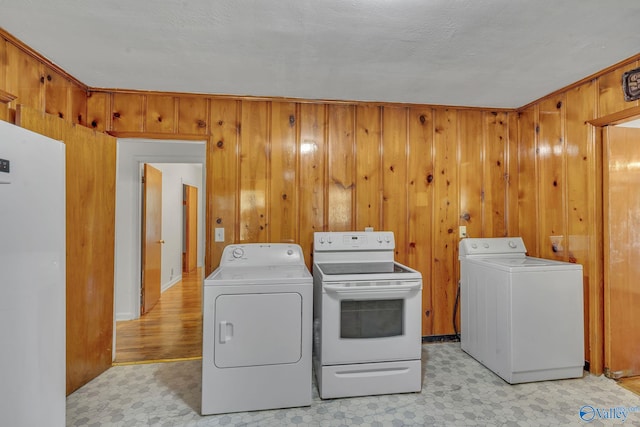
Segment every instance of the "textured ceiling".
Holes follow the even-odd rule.
[[[275,1],[215,0],[0,0],[0,26],[90,87],[339,100],[351,100],[517,108],[640,52],[640,0],[281,0]]]

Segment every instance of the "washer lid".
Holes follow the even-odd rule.
[[[297,284],[307,282],[312,284],[312,277],[305,265],[277,265],[273,266],[256,266],[220,267],[204,280],[204,286],[236,285],[241,284]]]
[[[491,266],[503,270],[511,272],[532,271],[536,271],[540,272],[547,271],[570,270],[582,270],[582,265],[578,264],[559,261],[532,257],[507,257],[503,258],[493,257],[485,257],[481,258],[466,259],[466,261],[474,262]]]

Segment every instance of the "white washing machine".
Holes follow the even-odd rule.
[[[518,237],[501,238],[469,238],[461,240],[459,246],[460,274],[461,348],[470,355],[511,384],[537,381],[582,377],[584,365],[583,278],[581,265],[526,256],[526,250],[523,240]]]
[[[224,249],[219,267],[204,280],[203,311],[202,403],[201,410],[202,415],[311,405],[312,306],[313,279],[305,265],[302,249],[296,244],[245,244],[228,246]]]

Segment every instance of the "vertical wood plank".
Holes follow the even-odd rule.
[[[70,89],[70,93],[69,97],[71,106],[69,107],[70,115],[69,122],[87,127],[90,127],[87,121],[87,109],[88,95],[87,91],[83,88],[73,85]]]
[[[547,99],[540,104],[538,152],[539,169],[540,173],[539,185],[540,211],[541,215],[539,224],[540,256],[544,258],[565,260],[567,240],[565,221],[566,202],[564,197],[566,184],[563,159],[565,151],[564,133],[562,123],[562,111],[564,107],[564,95],[559,95],[555,97]]]
[[[459,134],[460,142],[459,165],[458,169],[460,188],[459,192],[460,216],[459,225],[467,226],[467,234],[471,237],[485,237],[485,232],[483,225],[483,182],[484,178],[483,167],[483,150],[484,144],[483,111],[458,111]]]
[[[111,127],[111,120],[110,116],[111,106],[110,108],[112,95],[104,92],[89,92],[87,100],[87,125],[97,131],[103,132]]]
[[[299,220],[299,243],[303,250],[307,267],[312,268],[311,252],[312,254],[313,233],[317,231],[324,231],[325,217],[325,163],[327,129],[326,114],[326,104],[305,104],[300,104],[300,128],[299,193],[298,197],[300,209]]]
[[[506,222],[506,195],[507,191],[506,180],[506,163],[505,154],[508,137],[507,114],[503,112],[486,112],[484,115],[486,134],[484,146],[484,151],[483,204],[483,231],[486,236],[495,237],[503,237],[507,235]]]
[[[188,134],[206,134],[208,130],[207,109],[208,99],[203,97],[186,97],[182,96],[179,100],[179,108],[178,131],[179,133]]]
[[[48,67],[44,67],[45,102],[45,112],[62,118],[68,121],[72,121],[70,105],[70,93],[71,83],[66,79]]]
[[[173,133],[176,129],[175,118],[176,100],[173,96],[161,95],[147,95],[146,98],[147,107],[146,105],[145,128],[146,132],[156,133]]]
[[[434,122],[435,127],[434,148],[434,202],[433,263],[432,290],[434,311],[433,326],[433,335],[452,334],[453,330],[452,318],[457,288],[457,278],[458,262],[456,258],[458,238],[456,231],[459,222],[457,168],[458,152],[457,111],[449,109],[444,109],[435,111]]]
[[[356,109],[356,196],[355,207],[356,211],[355,230],[363,230],[367,227],[372,227],[377,230],[381,230],[382,202],[382,189],[381,170],[382,166],[381,137],[381,108],[377,106],[359,105]]]
[[[5,90],[7,89],[7,70],[8,66],[7,51],[7,41],[3,38],[0,37],[0,89]]]
[[[144,120],[143,107],[144,96],[139,94],[119,93],[113,93],[112,124],[111,130],[116,131],[142,132]]]
[[[269,220],[267,216],[268,210],[267,202],[269,198],[268,190],[269,140],[269,103],[265,101],[242,101],[240,145],[240,223],[239,242],[263,242],[268,241],[268,233],[267,229]]]
[[[518,156],[518,113],[508,113],[508,140],[506,144],[507,150],[507,188],[507,232],[508,236],[519,236],[520,234],[518,193],[519,193],[519,176],[518,169],[519,165]]]
[[[347,231],[353,229],[355,169],[354,160],[355,107],[351,105],[337,105],[329,104],[328,109],[328,151],[327,172],[328,176],[327,187],[327,211],[326,218],[328,231]]]
[[[207,191],[206,202],[206,223],[205,240],[207,244],[205,264],[206,276],[218,266],[223,249],[227,245],[238,241],[237,210],[238,199],[240,192],[238,187],[239,123],[238,117],[239,101],[219,99],[211,102],[211,135],[207,143],[206,184]],[[224,242],[215,242],[214,233],[217,227],[224,228]]]
[[[289,102],[274,102],[272,104],[271,123],[271,160],[270,201],[268,205],[270,210],[270,241],[296,243],[298,234],[297,228],[298,224],[297,183],[297,168],[298,152],[297,148],[298,120],[295,103]]]
[[[519,113],[519,126],[518,157],[518,221],[519,225],[518,234],[523,240],[530,256],[539,256],[538,233],[539,222],[538,197],[537,145],[538,126],[537,121],[537,108],[530,108]]]
[[[431,277],[432,267],[432,252],[433,202],[433,185],[434,173],[432,156],[433,146],[433,123],[432,110],[426,107],[412,107],[409,111],[408,138],[409,144],[408,185],[408,204],[409,208],[408,229],[408,247],[407,264],[413,268],[421,272],[423,279],[422,302],[422,336],[433,335],[433,322],[432,281]]]
[[[407,225],[408,221],[407,190],[408,174],[407,167],[408,163],[407,128],[407,107],[384,107],[382,111],[383,119],[382,129],[383,160],[383,171],[382,175],[383,185],[383,229],[395,232],[395,259],[402,263],[407,263]]]
[[[566,132],[567,192],[567,253],[569,262],[577,262],[583,266],[584,285],[584,308],[585,360],[590,361],[589,320],[591,309],[589,299],[590,276],[592,272],[589,254],[589,240],[593,237],[591,225],[595,220],[592,216],[589,208],[590,202],[590,177],[591,173],[589,160],[593,153],[594,137],[589,128],[585,126],[585,122],[595,116],[595,87],[592,81],[567,92],[566,99]]]
[[[34,58],[29,55],[24,54],[21,50],[11,43],[7,43],[7,75],[6,77],[7,87],[6,91],[18,97],[9,106],[15,109],[17,104],[21,104],[44,112],[44,86],[43,65]]]

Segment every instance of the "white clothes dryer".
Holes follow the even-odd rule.
[[[224,249],[219,267],[204,280],[203,311],[202,403],[201,410],[202,415],[311,405],[312,381],[311,357],[312,343],[312,311],[313,279],[306,266],[301,247],[294,244],[257,244],[229,245]]]
[[[526,250],[523,240],[519,237],[500,238],[469,238],[461,240],[459,246],[460,274],[461,348],[470,355],[511,384],[536,381],[581,377],[584,369],[583,280],[582,265],[526,256]]]

